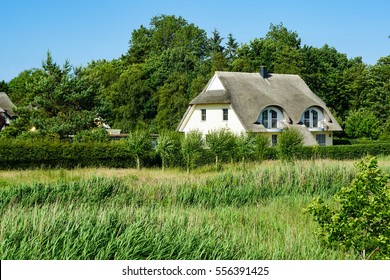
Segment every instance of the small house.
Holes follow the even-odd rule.
[[[205,136],[209,131],[225,128],[237,134],[250,131],[267,135],[273,145],[277,143],[280,133],[287,128],[294,128],[300,131],[304,139],[304,145],[333,145],[333,131],[341,131],[342,129],[324,102],[316,95],[310,89],[300,76],[296,75],[267,73],[266,69],[262,67],[259,73],[223,72],[218,70],[208,83],[203,91],[191,101],[177,129],[181,132],[187,133],[193,130],[200,130]]]
[[[16,116],[13,110],[15,106],[11,101],[6,93],[2,92],[0,92],[0,130],[2,130],[5,126],[9,125],[12,120],[16,118]]]

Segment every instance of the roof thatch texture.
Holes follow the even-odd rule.
[[[247,131],[262,132],[268,131],[260,124],[255,124],[259,116],[263,109],[269,106],[273,106],[281,108],[283,112],[286,126],[298,126],[302,115],[307,108],[314,106],[320,107],[323,111],[326,125],[328,130],[341,130],[340,126],[329,110],[321,99],[313,93],[303,80],[297,75],[275,74],[271,74],[265,79],[258,73],[220,72],[215,72],[221,82],[225,90],[204,91],[191,101],[189,105],[202,104],[229,103],[234,110]]]
[[[9,98],[7,94],[3,92],[0,92],[0,112],[4,113],[4,112],[11,117],[14,117],[15,115],[13,108],[15,108],[15,106]]]

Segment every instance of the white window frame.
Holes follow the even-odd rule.
[[[323,130],[323,125],[324,115],[322,111],[318,108],[314,107],[310,107],[302,114],[301,121],[307,128],[315,130],[320,129],[318,130]]]
[[[223,108],[222,111],[222,120],[224,121],[228,121],[229,119],[229,112],[228,108]]]
[[[207,113],[206,109],[201,109],[201,121],[203,121],[203,122],[207,120]]]
[[[283,119],[283,115],[281,111],[277,108],[272,106],[271,107],[267,107],[262,110],[258,119],[258,122],[262,124],[267,130],[273,130],[275,129],[280,130],[281,128],[281,124],[280,124]],[[264,119],[265,115],[267,117],[266,122]],[[276,118],[274,114],[274,113],[276,113]]]

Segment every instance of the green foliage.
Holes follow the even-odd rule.
[[[203,144],[203,136],[201,132],[195,130],[187,133],[186,133],[185,137],[182,138],[181,143],[181,152],[186,165],[187,171],[187,176],[189,173],[190,169],[195,167],[198,163],[204,153]]]
[[[49,136],[64,139],[81,131],[94,128],[93,119],[98,116],[103,117],[110,126],[128,132],[137,129],[149,129],[156,133],[161,130],[176,128],[190,101],[202,90],[215,71],[229,71],[258,72],[260,66],[266,66],[270,73],[299,74],[314,93],[324,100],[327,105],[339,117],[338,122],[342,123],[350,111],[358,111],[363,108],[374,113],[381,121],[388,118],[390,110],[389,106],[390,56],[383,57],[373,66],[365,65],[360,57],[351,58],[326,44],[322,47],[301,46],[301,40],[297,32],[290,30],[281,23],[271,24],[265,36],[253,38],[250,42],[239,44],[231,34],[226,35],[220,34],[216,28],[208,39],[206,31],[179,16],[169,15],[159,15],[152,18],[148,26],[142,26],[132,31],[128,51],[119,58],[109,61],[103,60],[93,61],[83,68],[74,68],[67,62],[61,67],[56,64],[49,52],[41,68],[25,70],[7,84],[3,82],[0,86],[8,91],[9,96],[18,107],[32,110],[29,117],[6,132],[7,137],[16,137],[35,126],[42,137]],[[375,128],[369,133],[374,138],[379,136]]]
[[[81,131],[76,134],[73,139],[74,142],[97,142],[106,143],[110,141],[110,137],[108,132],[103,128],[93,128],[95,129]]]
[[[263,135],[252,133],[243,133],[236,137],[235,149],[235,153],[238,159],[243,163],[247,160],[253,160],[260,161],[265,158],[266,151],[269,145],[268,138]]]
[[[382,131],[380,136],[380,140],[385,140],[389,141],[390,139],[390,115],[387,119],[387,120],[382,127]]]
[[[136,159],[137,165],[137,169],[140,170],[141,166],[141,161],[145,159],[149,154],[151,151],[151,139],[149,134],[147,131],[135,130],[137,131],[130,132],[128,138],[125,140],[127,151],[130,155]]]
[[[88,177],[87,170],[33,170],[37,177],[50,176],[51,183],[37,182],[16,184],[0,188],[0,211],[2,219],[0,226],[0,259],[79,259],[83,260],[96,259],[173,259],[341,259],[345,258],[340,251],[324,249],[313,234],[315,224],[301,213],[302,206],[308,203],[312,195],[332,195],[340,186],[350,181],[355,172],[349,164],[335,162],[325,164],[308,162],[299,166],[295,166],[278,163],[249,167],[245,170],[235,169],[224,172],[200,174],[189,179],[179,176],[165,178],[158,169],[146,174],[128,172],[129,176],[113,177],[110,171],[107,177]],[[107,174],[107,170],[94,169],[90,174],[102,172]]]
[[[341,189],[334,197],[340,206],[333,210],[319,198],[309,205],[306,211],[314,216],[314,220],[318,222],[320,227],[320,235],[327,245],[360,254],[363,259],[390,259],[390,193],[389,176],[381,171],[378,167],[378,163],[376,157],[368,157],[355,166],[360,170],[350,185]]]
[[[279,158],[286,161],[293,161],[299,157],[300,149],[303,145],[303,137],[299,131],[293,128],[288,128],[283,130],[283,131],[280,135],[277,146],[278,154],[279,154]]]
[[[3,80],[1,81],[0,82],[0,92],[4,92],[7,93],[8,91],[8,84]]]
[[[235,148],[235,136],[230,130],[226,129],[220,129],[211,131],[206,135],[206,144],[215,158],[215,163],[217,170],[220,168],[219,162],[222,160],[232,159],[234,154]]]
[[[362,92],[361,97],[362,102],[362,107],[367,108],[373,112],[376,116],[382,120],[387,119],[390,115],[390,55],[379,59],[376,64],[368,68],[366,79],[366,86]]]
[[[162,169],[164,172],[165,166],[169,164],[169,161],[173,161],[176,157],[177,160],[177,155],[180,154],[180,135],[177,134],[179,133],[171,132],[164,132],[159,135],[159,136],[157,140],[156,151],[157,154],[159,154],[162,160]]]
[[[371,112],[365,109],[360,109],[357,111],[351,111],[348,115],[345,122],[345,131],[348,136],[352,138],[362,138],[377,139],[379,135],[380,131],[380,122],[378,118]]]

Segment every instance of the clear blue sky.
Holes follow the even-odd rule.
[[[390,55],[390,4],[389,0],[258,0],[227,0],[223,1],[209,0],[134,0],[17,0],[0,0],[0,80],[8,81],[17,76],[21,71],[41,66],[49,49],[54,59],[61,66],[67,58],[73,66],[85,66],[92,60],[118,58],[127,51],[131,32],[142,24],[148,26],[151,18],[156,15],[165,14],[181,16],[188,21],[207,31],[209,36],[215,27],[223,37],[227,37],[228,33],[232,33],[239,43],[248,43],[251,39],[265,37],[271,23],[276,24],[282,22],[289,30],[296,31],[304,44],[321,48],[325,44],[332,46],[349,57],[361,56],[366,64],[375,64],[380,57]]]

